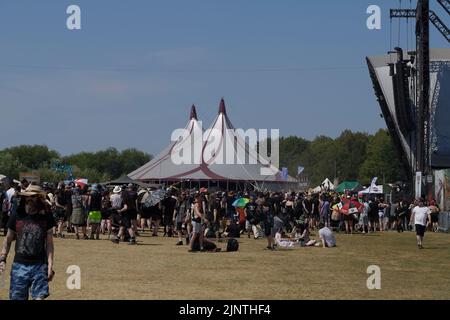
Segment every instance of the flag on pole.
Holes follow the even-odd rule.
[[[284,167],[282,169],[282,179],[284,180],[288,180],[288,168]]]
[[[370,186],[369,193],[371,193],[373,189],[377,189],[377,187],[376,183],[378,179],[378,177],[374,177],[372,181]]]

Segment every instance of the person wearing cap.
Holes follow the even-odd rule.
[[[128,244],[132,245],[136,245],[136,239],[134,231],[132,227],[131,220],[131,216],[128,211],[131,206],[130,202],[133,201],[129,196],[128,191],[119,187],[115,187],[113,191],[114,194],[111,197],[112,206],[116,211],[118,215],[119,219],[119,230],[117,236],[110,240],[117,245],[123,237],[123,241],[126,239],[125,230],[127,230],[130,238]]]
[[[417,245],[419,249],[424,249],[423,245],[423,241],[424,237],[427,227],[431,225],[431,209],[425,206],[425,199],[421,198],[418,201],[418,205],[413,208],[411,217],[410,224],[415,223],[416,236],[417,240]]]
[[[16,241],[14,261],[12,265],[11,274],[9,298],[12,300],[28,300],[30,293],[33,300],[43,300],[49,296],[49,282],[54,278],[53,263],[54,252],[53,239],[53,228],[55,224],[54,220],[51,214],[45,210],[45,194],[40,187],[31,185],[25,191],[18,193],[21,197],[17,212],[12,215],[8,223],[8,232],[0,253],[0,273],[5,272],[7,259],[12,242]]]

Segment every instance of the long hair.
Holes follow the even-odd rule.
[[[36,203],[36,209],[39,215],[40,214],[45,214],[49,212],[50,210],[50,208],[46,205],[45,200],[41,197],[37,197],[38,201]],[[25,206],[27,197],[22,196],[21,198],[20,196],[19,204],[17,208],[17,213],[22,215],[26,214]]]

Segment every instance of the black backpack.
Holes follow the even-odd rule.
[[[233,238],[232,238],[228,240],[227,247],[227,252],[233,252],[238,251],[239,247],[239,244],[237,240]]]

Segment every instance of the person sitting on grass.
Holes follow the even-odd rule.
[[[310,234],[308,226],[308,224],[304,223],[306,224],[300,224],[296,229],[295,235],[295,239],[299,242],[302,247],[306,246],[306,245],[310,240]]]
[[[320,240],[313,240],[309,241],[306,245],[307,247],[311,247],[313,246],[318,247],[329,248],[336,247],[336,239],[332,231],[327,227],[325,225],[322,221],[319,225],[320,231],[319,229],[319,234]]]
[[[295,241],[289,238],[286,238],[284,233],[283,233],[282,229],[278,229],[277,233],[275,235],[275,242],[277,246],[278,247],[284,249],[293,249],[301,246],[300,242]]]
[[[239,226],[235,221],[231,219],[227,219],[226,224],[226,226],[222,235],[226,238],[238,238],[240,237],[240,233]]]

